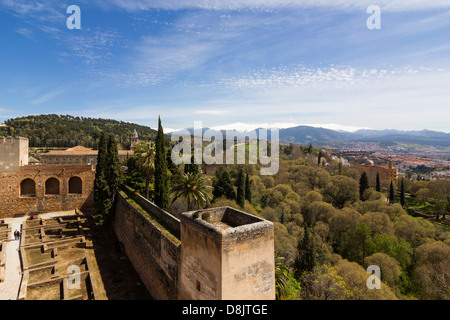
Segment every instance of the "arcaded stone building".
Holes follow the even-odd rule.
[[[16,214],[22,214],[41,213],[89,208],[93,205],[93,184],[95,173],[92,165],[74,165],[70,166],[52,165],[28,165],[28,139],[22,138],[0,137],[0,218],[10,217]]]

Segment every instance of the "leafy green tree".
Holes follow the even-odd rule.
[[[167,171],[168,171],[166,159],[165,144],[165,139],[160,117],[158,119],[158,131],[155,144],[155,182],[154,184],[155,204],[164,210],[169,210],[169,195],[168,176]]]
[[[244,172],[242,168],[239,172],[237,180],[237,195],[236,200],[237,204],[241,206],[242,208],[245,204],[245,181]]]
[[[212,197],[211,191],[212,187],[207,184],[207,179],[200,174],[202,173],[188,173],[182,175],[179,183],[172,188],[171,192],[173,195],[172,203],[176,201],[179,198],[184,198],[187,202],[188,206],[188,210],[194,210],[196,204],[198,208],[202,208],[210,201]]]
[[[371,231],[365,222],[361,222],[356,228],[349,230],[344,234],[344,238],[342,242],[342,246],[341,251],[342,256],[348,260],[358,262],[359,264],[363,264],[365,258],[368,254],[370,245],[371,237]]]
[[[340,276],[334,268],[326,265],[322,265],[320,266],[316,266],[312,271],[304,273],[301,279],[303,289],[302,294],[302,298],[305,300],[348,300],[352,298],[352,293],[349,289],[342,276]]]
[[[145,174],[146,178],[145,183],[146,188],[145,191],[145,195],[147,199],[150,199],[150,191],[149,189],[151,174],[153,174],[155,170],[155,146],[153,142],[140,141],[135,147],[135,155],[136,161],[138,165]]]
[[[368,177],[366,172],[363,172],[361,175],[359,182],[359,188],[360,200],[365,200],[365,199],[364,195],[365,191],[369,189],[369,184]]]

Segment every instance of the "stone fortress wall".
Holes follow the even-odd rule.
[[[258,300],[275,299],[274,250],[274,228],[271,222],[235,209],[226,207],[183,213],[179,219],[160,209],[144,198],[134,194],[132,190],[128,189],[119,193],[114,216],[113,228],[125,253],[128,257],[152,296],[156,299],[209,300]]]

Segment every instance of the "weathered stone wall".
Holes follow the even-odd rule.
[[[170,300],[177,299],[178,287],[178,270],[181,247],[180,240],[158,222],[158,218],[153,215],[127,196],[124,192],[120,192],[117,200],[113,225],[114,230],[117,237],[120,242],[125,253],[133,265],[152,297],[159,300]]]
[[[275,298],[274,256],[274,231],[272,223],[265,221],[266,222],[245,225],[237,227],[234,230],[230,229],[224,235],[224,239],[222,249],[222,281],[224,284],[222,290],[222,300],[243,300],[247,299],[262,300],[271,300]]]
[[[44,213],[48,212],[67,211],[75,209],[79,209],[84,210],[93,206],[94,202],[93,191],[93,184],[95,176],[91,166],[52,167],[40,166],[23,166],[14,171],[0,172],[0,218],[10,217],[16,214]],[[21,195],[21,182],[27,179],[31,179],[34,183],[35,196],[27,196]],[[69,182],[72,177],[77,177],[81,179],[82,183],[82,188],[81,193],[73,194],[69,193]],[[59,180],[59,194],[46,194],[46,181],[52,178]],[[52,191],[54,193],[54,186]]]
[[[181,239],[182,243],[180,277],[180,299],[190,299],[249,300],[275,299],[274,252],[274,231],[272,223],[260,218],[232,208],[225,207],[199,211],[183,213],[181,219]]]
[[[119,193],[115,209],[113,227],[123,249],[148,290],[154,299],[211,300],[224,300],[275,299],[274,250],[274,238],[273,223],[241,211],[226,207],[183,213],[180,221],[142,197],[137,196],[130,188]],[[175,236],[179,232],[180,237]]]
[[[221,237],[217,234],[211,236],[207,229],[182,215],[181,232],[182,249],[181,254],[179,297],[180,300],[222,300],[221,264]]]

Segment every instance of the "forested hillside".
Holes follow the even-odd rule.
[[[0,136],[20,136],[29,138],[30,143],[30,147],[72,147],[77,145],[81,145],[90,148],[96,148],[102,130],[107,134],[115,134],[117,141],[121,144],[124,149],[128,149],[130,145],[130,135],[136,129],[141,140],[154,140],[156,136],[156,131],[148,127],[121,121],[80,117],[76,117],[69,115],[60,115],[53,114],[49,115],[30,116],[11,119],[5,121],[6,127],[0,127]]]

